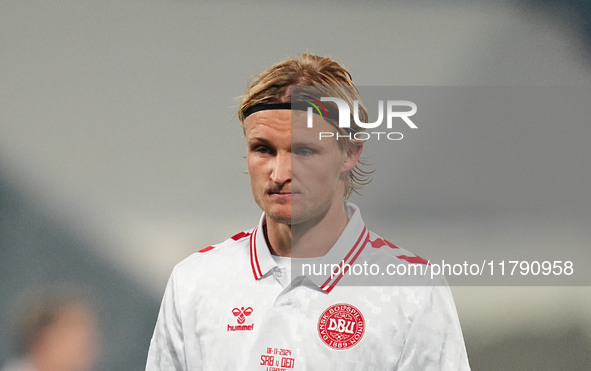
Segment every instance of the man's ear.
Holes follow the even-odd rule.
[[[361,155],[363,148],[363,141],[356,141],[351,144],[351,147],[347,151],[343,165],[343,172],[348,172],[352,170],[357,164]]]

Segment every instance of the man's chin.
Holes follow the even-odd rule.
[[[292,203],[290,210],[276,210],[270,209],[265,212],[269,219],[276,223],[288,225],[293,225],[298,224],[304,221],[309,220],[307,214],[298,208],[294,208]]]
[[[291,225],[291,214],[289,213],[284,213],[266,212],[266,216],[271,220],[276,223],[280,224]]]

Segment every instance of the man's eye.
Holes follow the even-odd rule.
[[[254,152],[256,152],[260,154],[269,154],[272,152],[270,148],[266,146],[258,146],[254,148]]]
[[[296,155],[304,157],[310,156],[314,154],[314,152],[312,149],[306,148],[297,148],[294,152]]]

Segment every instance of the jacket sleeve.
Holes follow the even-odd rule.
[[[155,329],[151,341],[147,359],[146,371],[183,370],[187,370],[187,365],[185,355],[184,337],[181,314],[180,313],[177,283],[178,278],[175,277],[175,271],[173,271],[167,285],[161,305]]]
[[[401,357],[398,363],[397,370],[402,371],[418,370],[441,371],[461,371],[470,370],[461,328],[450,288],[445,285],[428,287],[423,303],[415,316],[405,343]]]

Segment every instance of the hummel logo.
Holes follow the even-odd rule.
[[[237,319],[238,325],[234,325],[227,324],[227,331],[254,331],[254,323],[247,325],[244,324],[246,317],[251,315],[253,312],[253,308],[249,307],[245,308],[241,307],[239,308],[233,308],[232,313]]]
[[[246,318],[244,317],[249,316],[252,314],[253,310],[250,306],[246,308],[242,307],[239,309],[240,308],[235,308],[232,310],[232,314],[236,317],[238,317],[236,321],[240,324],[242,324],[245,322]]]

